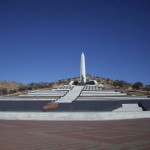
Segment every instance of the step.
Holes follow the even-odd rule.
[[[143,111],[141,107],[140,108],[138,104],[122,104],[122,107],[119,108],[112,111],[126,111],[130,112],[139,111]]]
[[[126,96],[128,94],[124,93],[106,93],[108,94],[104,93],[106,94],[100,93],[92,93],[94,94],[90,93],[81,93],[80,96],[93,96],[91,97],[98,96]]]

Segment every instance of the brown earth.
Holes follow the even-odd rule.
[[[48,110],[54,109],[58,107],[59,107],[59,103],[55,103],[57,102],[53,103],[47,103],[44,107],[43,105],[43,110],[47,111]]]

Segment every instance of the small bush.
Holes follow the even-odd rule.
[[[0,88],[0,95],[4,95],[8,94],[8,92],[7,88]]]
[[[9,93],[12,94],[17,92],[17,90],[15,89],[11,90],[10,89]]]
[[[135,82],[132,86],[132,88],[138,90],[143,87],[143,83],[139,81],[137,82]]]

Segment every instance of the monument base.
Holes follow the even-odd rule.
[[[76,81],[72,81],[68,84],[71,85],[80,85],[78,86],[82,85],[80,86],[89,85],[98,85],[98,82],[95,80],[91,80],[86,82],[86,83],[75,80]]]

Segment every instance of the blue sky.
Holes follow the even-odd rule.
[[[137,81],[141,81],[145,84],[150,84],[150,4],[150,0],[0,0],[0,80],[10,80],[25,83],[46,81],[51,82],[66,78],[77,77],[80,73],[80,57],[82,50],[85,54],[86,60],[86,71],[93,76],[98,76],[113,79],[124,80],[132,83]]]

